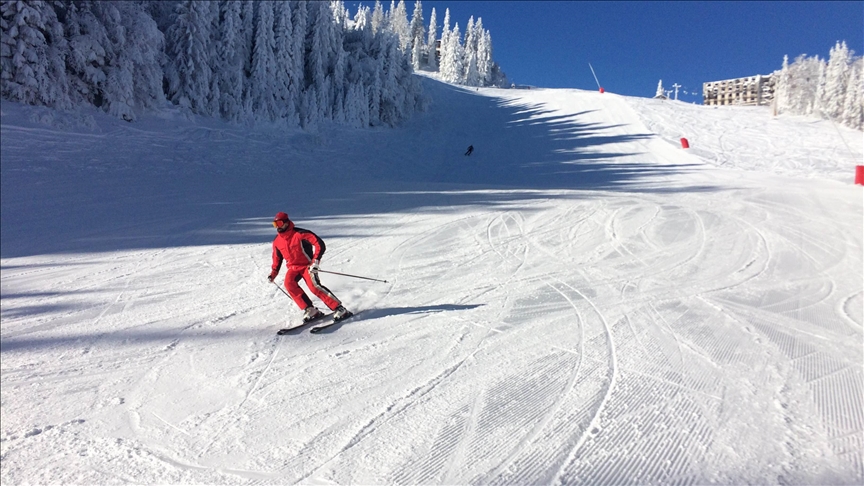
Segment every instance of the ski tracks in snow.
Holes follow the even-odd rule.
[[[771,138],[792,123],[784,120],[748,144],[758,125],[756,117],[740,124],[729,110],[708,111],[644,102],[639,112],[660,120],[644,124],[666,140],[641,136],[647,131],[615,95],[548,90],[509,90],[505,96],[524,98],[526,117],[539,105],[578,116],[587,133],[609,124],[614,135],[641,135],[635,140],[596,145],[600,158],[604,151],[637,169],[712,163],[724,168],[662,173],[658,184],[625,185],[607,190],[520,190],[404,184],[408,192],[358,194],[358,210],[339,216],[343,203],[331,203],[317,225],[340,236],[328,240],[328,262],[351,274],[385,274],[391,283],[380,287],[327,277],[345,303],[374,314],[323,335],[272,336],[275,329],[297,311],[290,300],[263,281],[269,259],[268,243],[188,247],[92,255],[30,257],[3,261],[3,480],[183,483],[251,482],[255,483],[542,484],[860,483],[864,430],[862,358],[861,220],[860,194],[820,179],[772,181],[740,169],[758,165],[807,172],[824,146],[780,143]],[[168,169],[177,154],[158,151],[181,143],[190,152],[196,142],[225,146],[241,132],[200,128],[175,136],[156,131],[123,142],[151,144]],[[258,135],[226,152],[213,153],[215,162],[238,153],[286,146]],[[83,137],[70,149],[44,131],[31,132],[48,146],[85,154],[95,137]],[[686,157],[677,147],[678,130],[701,126]],[[24,158],[30,144],[19,133],[3,154]],[[198,154],[184,171],[212,168],[214,162]],[[108,471],[120,461],[136,472],[135,477]],[[163,231],[186,224],[168,213]],[[423,202],[407,208],[394,203],[402,197]],[[813,140],[802,123],[793,136]],[[35,475],[66,468],[68,475]]]
[[[574,222],[566,233],[579,235],[584,246],[554,236],[557,221],[574,210],[558,207],[526,231],[524,218],[512,211],[492,220],[502,231],[486,231],[490,249],[504,262],[516,269],[503,284],[508,289],[502,316],[505,322],[518,321],[522,306],[545,285],[577,311],[581,333],[579,351],[550,344],[550,352],[568,351],[578,357],[580,363],[558,395],[524,432],[502,448],[485,452],[486,460],[475,461],[469,454],[463,462],[467,479],[484,482],[603,482],[637,478],[641,481],[689,481],[710,476],[700,469],[719,455],[710,445],[725,440],[721,424],[729,410],[748,410],[750,404],[729,401],[743,385],[724,371],[728,366],[755,366],[738,350],[747,340],[758,348],[763,344],[737,320],[711,318],[713,329],[700,324],[726,296],[751,295],[757,288],[776,285],[776,271],[785,269],[773,247],[791,248],[773,234],[778,229],[761,221],[764,213],[743,203],[744,216],[730,218],[710,207],[711,203],[691,204],[686,208],[631,195],[620,203],[609,197],[602,206],[579,210],[592,216]],[[770,375],[768,393],[776,386],[779,397],[799,394],[801,389],[779,375]],[[561,408],[586,411],[565,430],[561,430]],[[781,422],[777,426],[800,448],[806,440],[799,429],[787,429]],[[832,377],[835,373],[855,391],[861,386],[836,366],[824,366]],[[823,294],[802,308],[800,299],[792,302],[797,309],[823,305],[830,294]],[[730,472],[716,472],[718,478],[741,478],[750,474],[746,468]],[[750,462],[764,451],[755,446],[739,453]],[[814,257],[803,247],[796,251],[809,261],[825,261],[824,251]],[[848,435],[836,438],[838,453],[850,450]],[[667,417],[658,412],[664,402],[680,411]],[[508,334],[526,333],[526,327],[497,326]],[[597,370],[585,365],[604,366],[592,386],[586,378]],[[843,430],[860,430],[860,418],[842,425]],[[835,411],[825,411],[827,422],[837,422]],[[836,409],[856,408],[847,398],[838,397],[845,405]],[[792,465],[777,474],[799,475]],[[618,348],[627,350],[623,363],[616,359]],[[573,398],[587,393],[595,398],[586,402]],[[537,470],[538,464],[550,464],[550,469]],[[820,398],[821,403],[831,403],[837,398]],[[537,459],[542,444],[546,459]],[[837,272],[822,277],[831,282]],[[773,423],[776,417],[769,414],[764,418]],[[591,332],[592,315],[597,329]],[[483,430],[482,422],[471,430]],[[613,469],[600,464],[616,464]],[[573,298],[562,293],[566,288]]]

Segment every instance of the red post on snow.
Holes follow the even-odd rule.
[[[864,165],[857,165],[856,168],[855,184],[862,185],[864,185]]]
[[[605,92],[604,88],[603,87],[599,87],[599,91],[601,94]]]
[[[689,143],[687,139],[685,138],[681,138],[680,140],[682,148],[686,149],[689,148]]]

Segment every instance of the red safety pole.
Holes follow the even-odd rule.
[[[689,148],[689,143],[687,139],[685,138],[681,138],[680,140],[682,148],[686,149]]]
[[[857,165],[856,168],[855,184],[860,185],[864,185],[864,165]]]

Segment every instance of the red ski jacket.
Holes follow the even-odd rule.
[[[286,231],[278,233],[272,244],[273,252],[272,274],[277,275],[284,260],[288,268],[307,267],[314,260],[320,260],[324,253],[326,248],[323,240],[314,233],[308,230],[295,227],[293,222],[289,222],[289,227]]]

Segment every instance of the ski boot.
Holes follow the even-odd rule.
[[[338,322],[353,316],[353,313],[348,310],[341,305],[339,305],[335,310],[333,316],[333,321]]]
[[[305,309],[304,313],[303,322],[308,323],[313,321],[319,319],[325,315],[314,306],[310,306]]]

